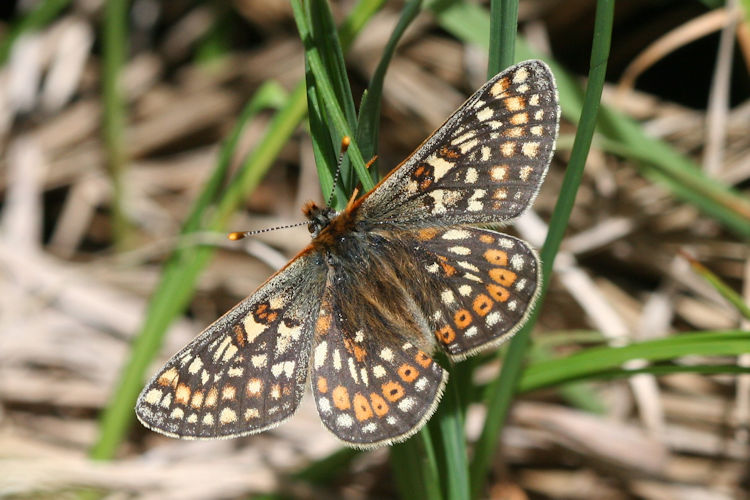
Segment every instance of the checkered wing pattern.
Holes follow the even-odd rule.
[[[341,296],[329,288],[317,321],[311,366],[312,389],[320,417],[327,428],[348,445],[360,448],[370,448],[404,440],[418,430],[435,410],[448,375],[425,351],[428,344],[425,331],[418,330],[413,322],[408,330],[394,324],[398,319],[388,319],[388,311],[379,307],[378,301],[366,301],[363,296],[351,297],[357,304],[356,309],[337,302]],[[347,312],[359,310],[361,321],[351,322],[346,320]]]
[[[537,255],[524,241],[498,232],[467,227],[444,229],[424,229],[416,233],[418,239],[410,243],[416,264],[425,271],[421,274],[404,274],[410,281],[404,282],[404,288],[418,293],[413,299],[422,306],[424,314],[439,343],[453,359],[460,360],[477,352],[495,346],[511,337],[524,324],[539,291],[540,264]]]
[[[435,225],[504,222],[515,218],[531,205],[546,174],[553,152],[558,128],[559,112],[556,86],[550,69],[542,61],[526,61],[499,73],[474,94],[428,139],[406,160],[389,174],[363,201],[361,213],[363,219],[426,226]]]
[[[148,428],[173,437],[200,438],[235,437],[259,432],[277,425],[291,416],[299,405],[307,378],[314,320],[318,310],[325,280],[325,267],[318,264],[315,255],[307,254],[295,259],[254,293],[210,326],[198,337],[173,357],[146,386],[137,401],[136,412],[140,421]]]

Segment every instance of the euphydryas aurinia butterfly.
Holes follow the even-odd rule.
[[[341,213],[309,203],[305,208],[313,242],[256,291],[215,322],[167,363],[142,391],[135,412],[146,427],[167,435],[186,438],[227,438],[262,432],[288,419],[299,406],[308,379],[321,420],[330,431],[348,445],[365,448],[401,441],[415,433],[435,411],[448,374],[430,355],[441,347],[452,360],[460,360],[510,338],[523,324],[535,301],[540,281],[540,263],[534,251],[522,240],[470,224],[507,223],[531,205],[549,168],[558,129],[559,109],[555,81],[548,67],[540,61],[526,61],[501,72],[479,89],[425,142],[366,195],[350,202]]]

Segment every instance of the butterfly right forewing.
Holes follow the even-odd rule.
[[[449,225],[504,222],[515,218],[531,205],[546,174],[553,152],[558,130],[559,110],[556,85],[550,69],[542,61],[526,61],[499,73],[472,96],[423,144],[362,200],[361,215],[365,220],[422,226]]]

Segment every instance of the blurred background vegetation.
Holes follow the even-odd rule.
[[[324,498],[748,498],[750,486],[750,196],[750,3],[746,0],[632,0],[627,2],[570,0],[388,2],[367,0],[341,2],[269,0],[21,0],[0,3],[0,496],[15,498]],[[533,211],[508,230],[527,239],[547,257],[548,291],[530,339],[451,367],[452,385],[430,425],[404,444],[370,452],[346,450],[322,427],[309,397],[293,419],[273,431],[237,440],[202,442],[172,440],[147,431],[134,421],[133,402],[145,379],[198,332],[258,286],[310,240],[305,228],[267,232],[237,244],[226,240],[225,232],[300,223],[302,202],[330,191],[338,141],[344,132],[358,140],[346,160],[335,203],[345,201],[358,180],[371,184],[361,166],[375,153],[381,176],[402,160],[474,90],[501,67],[534,56],[549,62],[558,80],[563,116],[557,154]]]

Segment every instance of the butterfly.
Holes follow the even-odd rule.
[[[168,436],[186,438],[229,438],[257,433],[274,427],[291,417],[299,406],[308,381],[323,425],[346,445],[366,449],[401,441],[416,433],[436,409],[448,375],[432,356],[440,348],[455,362],[508,340],[523,324],[533,307],[540,285],[540,262],[534,250],[520,239],[474,225],[506,223],[518,217],[533,203],[550,164],[558,131],[559,109],[555,79],[545,62],[531,60],[510,67],[488,81],[402,163],[390,172],[375,188],[339,211],[309,203],[303,208],[313,241],[258,289],[207,328],[176,355],[145,386],[136,404],[136,414],[144,426]]]

